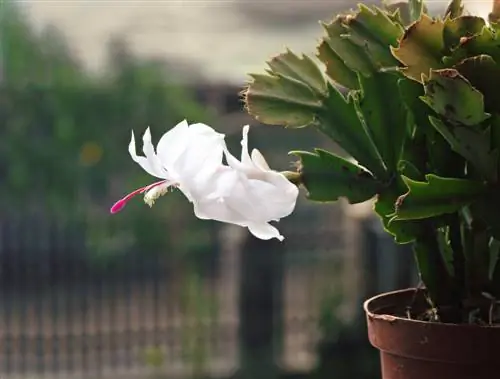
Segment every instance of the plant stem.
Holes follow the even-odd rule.
[[[298,186],[298,185],[302,184],[302,178],[300,173],[299,172],[285,171],[283,172],[281,172],[290,182]]]
[[[448,273],[442,256],[433,225],[429,223],[422,224],[421,236],[416,241],[414,247],[415,256],[420,274],[429,294],[432,306],[437,307],[449,305],[453,303],[454,286],[451,278]]]
[[[463,298],[466,294],[466,272],[465,265],[466,265],[462,242],[462,230],[463,226],[460,221],[459,215],[454,214],[456,215],[452,215],[452,221],[450,222],[449,233],[450,243],[453,253],[453,259],[454,279],[457,289],[458,294],[458,299]]]

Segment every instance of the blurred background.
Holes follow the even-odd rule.
[[[125,194],[152,181],[129,157],[127,150],[131,129],[140,134],[150,125],[154,140],[182,120],[207,123],[226,134],[229,145],[238,155],[242,124],[251,124],[250,145],[261,149],[273,168],[285,170],[293,166],[288,150],[321,147],[339,151],[311,129],[289,131],[262,125],[245,115],[238,95],[249,72],[263,72],[265,60],[289,47],[298,52],[312,52],[322,32],[318,20],[330,21],[334,13],[354,6],[356,2],[335,0],[136,0],[109,1],[85,0],[0,0],[0,378],[151,378],[208,379],[343,378],[378,379],[378,353],[368,345],[362,303],[369,295],[418,284],[409,248],[395,246],[370,211],[370,204],[350,206],[341,202],[328,205],[310,204],[302,196],[294,214],[279,223],[285,242],[260,242],[243,228],[196,219],[187,200],[175,192],[161,198],[151,210],[139,199],[115,216],[109,214],[110,205]],[[434,12],[442,12],[447,3],[435,1],[428,6]]]

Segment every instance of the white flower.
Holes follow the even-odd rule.
[[[254,148],[251,157],[248,151],[248,137],[249,125],[243,127],[241,162],[236,158],[225,148],[225,155],[229,166],[222,166],[215,173],[205,191],[211,192],[209,195],[196,197],[194,204],[196,217],[203,219],[211,219],[247,227],[252,234],[258,238],[266,240],[274,238],[284,240],[277,228],[268,223],[272,221],[277,221],[293,212],[299,192],[297,187],[293,184],[282,174],[270,169],[266,161],[260,152]]]
[[[225,148],[224,135],[217,132],[209,126],[200,123],[189,125],[185,119],[162,136],[157,145],[156,152],[152,143],[150,130],[148,127],[143,136],[143,151],[145,156],[137,156],[135,138],[133,132],[128,150],[133,160],[151,175],[161,180],[147,186],[137,189],[114,204],[111,210],[112,214],[120,211],[130,199],[139,194],[145,194],[145,202],[151,206],[157,198],[167,192],[170,187],[178,187],[189,200],[194,201],[190,191],[198,186],[203,187],[205,183],[222,164],[223,152]]]
[[[286,179],[284,175],[270,169],[262,154],[257,150],[253,150],[251,157],[248,152],[248,125],[243,128],[241,162],[231,154],[226,147],[223,134],[218,133],[208,126],[203,124],[189,125],[185,120],[162,136],[155,151],[151,141],[151,135],[148,127],[143,137],[143,146],[144,156],[137,156],[135,148],[135,141],[133,132],[129,148],[129,152],[133,160],[139,164],[145,171],[161,180],[147,186],[137,189],[116,203],[111,209],[112,214],[120,211],[130,199],[139,194],[145,194],[144,201],[151,206],[157,198],[164,194],[172,187],[178,187],[194,206],[195,215],[201,219],[209,219],[247,227],[252,234],[258,238],[266,240],[276,238],[280,240],[284,239],[277,228],[268,223],[287,216],[294,210],[299,191],[297,187]],[[221,164],[224,154],[229,165]]]

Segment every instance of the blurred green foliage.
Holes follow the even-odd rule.
[[[203,120],[208,123],[215,117],[194,101],[189,90],[170,82],[166,62],[138,59],[129,52],[125,43],[117,37],[110,42],[108,69],[100,75],[90,75],[76,59],[63,35],[51,26],[39,33],[33,30],[20,10],[10,2],[5,2],[2,11],[2,80],[0,87],[0,170],[2,209],[10,209],[17,213],[25,212],[34,207],[47,212],[48,222],[56,215],[63,215],[64,220],[80,230],[82,221],[87,225],[84,232],[90,264],[108,269],[136,250],[137,254],[178,253],[208,251],[212,242],[210,226],[196,219],[188,209],[191,205],[176,194],[167,196],[149,211],[139,198],[120,214],[112,217],[107,215],[110,205],[128,192],[153,181],[129,156],[127,150],[131,129],[139,135],[150,125],[154,140],[184,118],[193,121]]]

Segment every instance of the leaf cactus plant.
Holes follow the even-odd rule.
[[[500,49],[500,28],[493,11],[488,22],[482,18],[464,14],[461,1],[452,0],[443,18],[431,18],[420,0],[412,0],[408,3],[394,4],[384,9],[359,5],[358,9],[338,16],[332,22],[323,24],[325,34],[318,47],[315,59],[288,51],[271,59],[266,74],[253,74],[242,95],[248,112],[262,123],[293,128],[314,127],[336,142],[353,160],[319,149],[312,152],[296,151],[290,153],[299,158],[298,172],[289,176],[304,186],[312,201],[333,202],[342,197],[355,204],[375,198],[374,210],[380,217],[385,228],[399,244],[412,243],[422,281],[425,285],[430,312],[419,315],[426,320],[458,323],[493,324],[500,322],[497,304],[500,299],[500,154]]]

